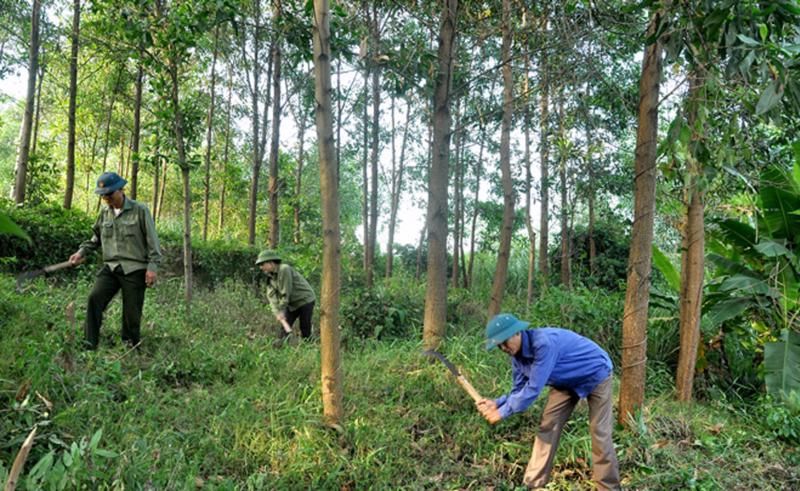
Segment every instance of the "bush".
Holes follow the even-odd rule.
[[[253,284],[259,276],[259,271],[254,262],[259,250],[256,247],[218,240],[205,242],[201,241],[192,242],[192,256],[194,280],[199,284],[211,287],[217,286],[227,279],[234,279]],[[159,237],[163,256],[161,266],[162,272],[168,276],[183,276],[183,238],[179,233],[168,232],[164,233],[160,232]]]
[[[41,268],[46,265],[65,261],[73,253],[78,250],[79,245],[90,237],[94,220],[81,211],[73,209],[68,210],[58,206],[46,205],[16,207],[7,201],[0,204],[0,209],[32,238],[30,243],[19,237],[7,235],[0,235],[0,251],[2,251],[2,267],[7,271],[22,271]]]
[[[393,338],[408,338],[419,335],[422,329],[423,308],[424,304],[423,291],[406,286],[401,286],[399,282],[393,282],[386,286],[376,286],[372,290],[358,288],[347,292],[347,296],[343,298],[341,310],[342,324],[346,331],[360,338],[374,338],[378,339]]]

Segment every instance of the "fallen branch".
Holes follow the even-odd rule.
[[[18,478],[24,466],[24,464],[28,456],[30,450],[33,444],[35,435],[37,431],[37,427],[35,426],[22,445],[16,457],[7,479],[5,487],[5,491],[14,491],[18,482]]]

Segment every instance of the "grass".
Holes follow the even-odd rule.
[[[81,351],[83,308],[91,283],[87,278],[67,287],[37,281],[22,294],[14,293],[12,277],[0,277],[0,477],[2,483],[22,441],[35,424],[39,430],[19,489],[483,489],[512,490],[520,487],[543,400],[526,412],[490,428],[444,368],[420,355],[420,340],[373,341],[348,337],[343,350],[345,425],[341,434],[322,424],[318,342],[279,343],[267,308],[247,286],[231,282],[213,291],[197,290],[190,315],[186,314],[179,280],[164,280],[146,296],[142,349],[130,353],[119,341],[120,301],[109,306],[98,352]],[[720,399],[688,405],[676,404],[667,390],[648,394],[647,405],[629,430],[615,433],[622,475],[627,489],[797,489],[800,485],[798,449],[773,439],[741,401]],[[473,329],[450,338],[442,351],[468,374],[474,386],[486,396],[497,396],[509,388],[509,362],[501,355],[482,351],[480,333]],[[549,489],[591,489],[590,443],[585,403],[581,404],[565,430]],[[648,376],[649,387],[669,387],[669,372],[657,366]],[[78,320],[70,323],[64,311],[73,302]]]

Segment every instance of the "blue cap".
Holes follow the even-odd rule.
[[[97,180],[97,186],[94,192],[99,195],[108,195],[124,187],[127,181],[116,173],[114,172],[105,172]]]
[[[491,350],[511,337],[515,334],[527,328],[530,323],[517,319],[514,315],[506,313],[501,313],[492,318],[486,325],[486,351]]]

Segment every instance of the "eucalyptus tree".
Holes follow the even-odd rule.
[[[507,277],[514,218],[515,199],[511,173],[510,138],[513,108],[513,80],[511,64],[511,54],[512,40],[514,33],[510,0],[502,0],[502,42],[501,55],[503,86],[503,108],[501,128],[500,161],[504,205],[499,247],[488,311],[488,319],[500,312]]]
[[[331,85],[330,12],[328,0],[314,0],[313,24],[313,46],[314,58],[317,140],[319,149],[320,171],[320,184],[322,192],[323,234],[323,269],[321,289],[321,317],[320,324],[321,346],[321,381],[324,415],[326,423],[341,430],[344,411],[339,329],[340,253],[339,196],[338,164],[336,160],[336,148],[333,139],[333,114],[331,100]]]
[[[70,44],[71,42],[69,77],[69,93],[67,149],[66,168],[66,185],[64,194],[63,207],[67,209],[71,208],[73,200],[75,176],[75,154],[76,120],[77,80],[80,26],[80,22],[81,4],[80,0],[73,0],[73,13],[71,34]]]
[[[41,0],[33,0],[31,15],[31,24],[28,61],[28,76],[25,107],[23,115],[15,172],[15,182],[13,192],[13,199],[18,205],[25,202],[27,176],[31,139],[36,81],[38,69],[40,37]]]
[[[282,30],[283,18],[282,0],[273,0],[273,14],[272,21],[273,29],[271,53],[271,60],[273,64],[272,75],[272,111],[271,134],[269,168],[269,199],[270,223],[269,244],[272,249],[277,248],[279,242],[280,232],[279,228],[280,224],[278,204],[279,191],[278,158],[282,102],[281,101],[281,47],[283,40]]]
[[[458,12],[458,0],[440,0],[441,16],[439,34],[439,45],[437,54],[438,64],[434,89],[432,123],[433,135],[431,168],[429,177],[427,221],[428,239],[428,272],[425,301],[423,333],[423,344],[426,348],[437,349],[444,338],[446,328],[447,266],[447,182],[450,153],[450,127],[451,123],[450,108],[454,54],[456,45]]]
[[[659,95],[662,60],[661,37],[666,10],[654,10],[648,26],[639,88],[638,124],[634,168],[634,216],[628,265],[627,286],[622,325],[622,370],[619,397],[618,419],[621,424],[627,425],[643,403],[646,371],[647,328],[652,264],[653,228],[655,209],[656,156],[657,152]],[[669,9],[669,0],[660,8]]]
[[[204,178],[203,201],[203,218],[202,237],[204,241],[207,240],[208,232],[210,193],[211,185],[210,181],[211,175],[212,138],[214,117],[216,104],[216,65],[219,48],[220,27],[218,25],[214,27],[212,55],[212,61],[210,70],[209,95],[210,99],[207,112],[206,127],[206,149],[204,159]]]

